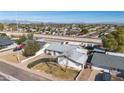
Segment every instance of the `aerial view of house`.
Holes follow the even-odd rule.
[[[32,11],[22,12],[17,11],[15,12],[0,12],[0,16],[6,15],[6,19],[0,18],[0,70],[1,80],[18,81],[45,81],[43,80],[52,81],[123,81],[124,79],[124,26],[122,20],[123,20],[124,12],[111,11],[111,12],[104,11],[100,11],[88,12],[82,11],[78,12],[74,11],[73,12],[67,11],[62,11],[54,12],[56,11],[47,12],[43,11],[31,12]],[[21,18],[22,16],[22,20],[17,20],[16,17],[18,14]],[[12,17],[8,15],[13,15],[13,20],[6,20]],[[38,20],[27,19],[28,16],[33,18]],[[106,18],[100,20],[98,19],[103,17]],[[112,20],[111,16],[115,16]],[[83,20],[80,23],[79,20]],[[120,19],[122,21],[116,21]],[[53,16],[56,15],[57,17]],[[46,17],[46,19],[43,18]]]

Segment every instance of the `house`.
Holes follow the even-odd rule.
[[[82,49],[80,46],[76,46],[67,44],[57,43],[53,43],[51,44],[45,49],[45,53],[49,54],[53,56],[56,56],[58,59],[58,63],[64,66],[72,67],[76,69],[81,70],[83,67],[84,69],[84,66],[86,63],[88,57],[87,54],[88,51],[86,49]]]
[[[55,43],[49,43],[49,46],[45,49],[45,53],[48,54],[52,55],[53,56],[58,56],[63,53],[67,51],[71,51],[76,49],[77,51],[81,51],[81,52],[86,54],[88,51],[85,49],[81,48],[81,47],[76,45],[66,44],[64,42],[60,43],[55,42],[57,43],[53,42]]]
[[[70,51],[65,52],[60,56],[58,56],[58,63],[65,66],[72,67],[79,70],[83,69],[85,65],[88,58],[88,56],[87,55],[82,53],[75,50]]]
[[[94,53],[92,59],[91,58],[92,67],[93,69],[102,70],[105,72],[109,72],[115,70],[113,71],[122,72],[123,74],[124,70],[124,57],[112,55],[100,53]]]
[[[77,46],[73,46],[66,44],[65,45],[62,41],[62,43],[50,43],[48,47],[45,49],[45,53],[49,54],[53,56],[58,56],[66,51],[73,50],[77,48]]]

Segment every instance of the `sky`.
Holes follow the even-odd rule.
[[[124,23],[124,11],[29,11],[31,12],[27,11],[15,12],[11,11],[5,12],[6,11],[1,11],[0,14],[0,20],[13,20],[30,21],[47,22],[64,23]]]

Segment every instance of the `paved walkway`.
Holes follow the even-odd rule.
[[[91,69],[85,69],[81,71],[76,79],[78,81],[87,81],[92,71]]]
[[[20,67],[26,67],[27,69],[27,65],[30,63],[42,58],[50,58],[52,56],[49,55],[41,54],[39,55],[38,55],[22,63],[18,64]]]
[[[0,52],[0,56],[11,54],[13,53],[13,50],[6,50],[8,51]]]
[[[100,73],[100,71],[96,70],[93,69],[88,79],[88,81],[95,81],[95,78],[98,73]]]

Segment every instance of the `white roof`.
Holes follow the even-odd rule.
[[[85,64],[88,58],[87,54],[88,50],[84,49],[79,46],[77,46],[66,44],[56,43],[52,43],[45,49],[59,52],[63,53],[62,54],[62,56],[66,56],[68,59],[72,60],[77,63],[84,64]]]
[[[76,46],[67,44],[56,43],[52,43],[45,49],[53,51],[60,52],[64,53],[64,52],[69,50],[73,50],[79,47],[80,46]]]
[[[67,51],[63,53],[63,56],[65,56],[69,59],[77,63],[84,64],[85,64],[88,58],[88,56],[86,54],[79,52],[75,50],[71,50],[73,51]]]
[[[111,55],[117,56],[124,57],[124,53],[118,53],[110,52],[106,52],[106,54]]]
[[[76,62],[81,64],[85,64],[87,60],[88,56],[86,54],[80,53],[76,51],[73,51],[73,52],[69,58]]]

